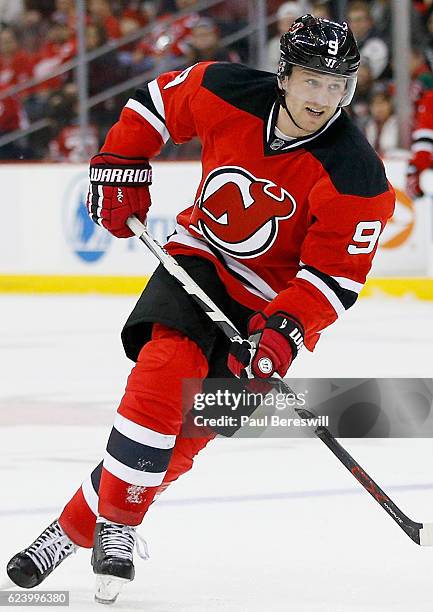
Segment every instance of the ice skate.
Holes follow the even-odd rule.
[[[18,553],[10,560],[7,566],[7,573],[10,579],[17,585],[23,588],[32,588],[40,584],[60,563],[77,550],[77,546],[72,541],[65,533],[56,519],[39,536],[29,547]]]
[[[110,604],[115,602],[124,584],[133,580],[135,575],[135,570],[133,562],[133,552],[136,542],[138,555],[145,560],[149,558],[146,542],[136,534],[135,528],[110,522],[98,522],[96,526],[92,562],[93,570],[96,575],[96,583],[95,600],[100,603]]]

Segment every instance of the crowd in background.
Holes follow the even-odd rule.
[[[91,60],[88,70],[88,93],[91,103],[89,128],[87,134],[86,153],[89,157],[97,150],[131,92],[131,87],[121,92],[121,84],[136,78],[145,81],[172,67],[182,68],[202,60],[241,62],[253,65],[257,58],[253,37],[242,36],[242,31],[251,21],[251,3],[247,0],[216,0],[204,9],[202,0],[87,0],[86,45],[88,53],[105,46],[108,52]],[[0,0],[0,159],[27,159],[57,161],[78,161],[82,156],[77,118],[78,94],[74,67],[58,75],[52,73],[75,59],[77,50],[75,0]],[[382,155],[398,147],[398,127],[394,109],[393,59],[391,55],[391,0],[354,0],[347,3],[346,18],[359,44],[361,59],[357,90],[349,112],[375,148]],[[413,1],[411,13],[411,103],[414,113],[425,92],[433,89],[433,0]],[[266,0],[268,16],[275,16],[269,27],[266,54],[266,70],[276,72],[279,56],[279,37],[300,14],[308,12],[320,17],[334,18],[335,3],[330,0]],[[195,142],[185,147],[167,146],[163,154],[167,158],[193,158],[199,156],[200,146]],[[40,122],[42,128],[16,141],[2,145],[2,136]],[[32,84],[38,78],[47,80]],[[127,41],[117,44],[126,35]],[[108,91],[118,85],[118,91]]]

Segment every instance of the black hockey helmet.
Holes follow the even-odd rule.
[[[289,31],[283,34],[280,40],[280,47],[281,55],[277,74],[280,79],[290,75],[293,65],[299,66],[324,73],[347,77],[347,82],[346,92],[341,101],[339,106],[345,106],[351,103],[356,86],[357,73],[360,62],[360,55],[354,36],[347,23],[338,23],[307,14],[295,20]]]

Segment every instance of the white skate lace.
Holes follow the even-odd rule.
[[[24,553],[30,557],[42,574],[47,570],[55,567],[61,561],[72,552],[76,552],[77,548],[76,546],[65,533],[57,521],[48,526],[44,531]]]
[[[102,547],[106,555],[126,559],[132,561],[133,555],[134,545],[136,545],[138,556],[146,561],[149,557],[149,553],[146,541],[137,533],[134,527],[105,522],[100,534]]]

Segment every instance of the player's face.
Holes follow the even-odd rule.
[[[287,107],[296,123],[305,133],[313,133],[322,127],[334,114],[346,90],[346,79],[343,77],[326,74],[294,66],[291,76],[282,80],[282,86],[286,93],[285,98]]]

